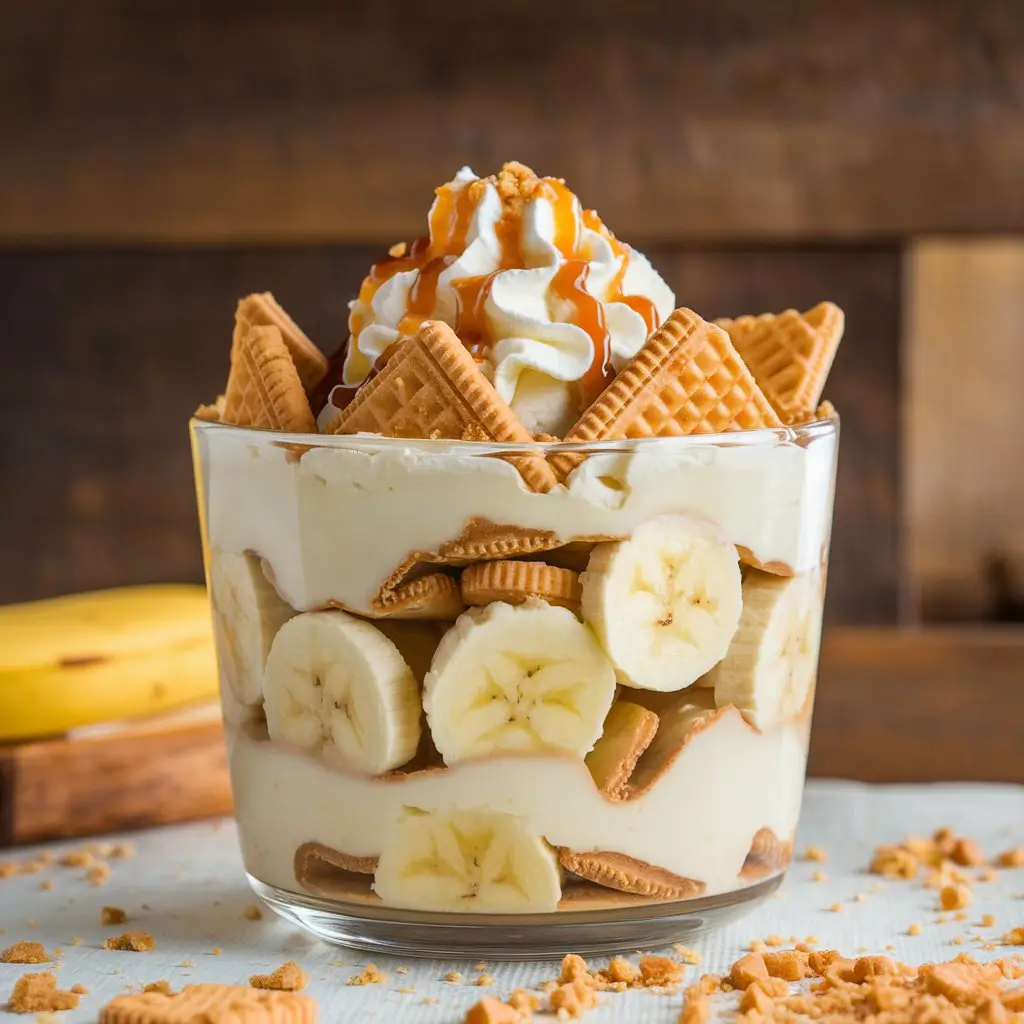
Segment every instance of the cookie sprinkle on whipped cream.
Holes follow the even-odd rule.
[[[520,163],[506,163],[497,175],[481,179],[467,167],[438,189],[428,217],[429,234],[409,244],[399,243],[370,270],[350,308],[350,335],[344,354],[340,389],[333,389],[319,418],[322,429],[396,342],[414,335],[425,319],[449,323],[528,431],[561,436],[674,309],[675,295],[645,257],[614,237],[594,210],[585,210],[560,178],[540,177]]]

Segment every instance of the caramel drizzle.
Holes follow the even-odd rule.
[[[625,303],[643,318],[649,335],[660,324],[654,303],[644,296],[623,294],[623,284],[632,250],[615,238],[593,210],[580,211],[576,196],[559,179],[543,178],[534,193],[550,201],[554,216],[554,247],[564,258],[549,286],[573,311],[571,322],[585,331],[593,341],[594,357],[580,384],[587,401],[599,394],[615,375],[611,363],[611,342],[601,301],[585,290],[590,265],[579,253],[583,226],[598,232],[608,241],[621,263],[604,301]],[[399,257],[389,256],[373,264],[360,289],[360,301],[368,304],[381,286],[397,273],[416,269],[419,273],[409,293],[407,309],[398,326],[399,337],[410,337],[434,311],[439,277],[465,249],[466,238],[475,208],[475,192],[466,184],[455,190],[447,184],[436,190],[437,199],[429,219],[429,234],[412,242]],[[458,308],[455,330],[477,359],[486,359],[492,341],[487,334],[485,307],[496,273],[452,281]],[[522,267],[522,218],[505,212],[494,228],[500,247],[499,270]],[[356,389],[338,385],[337,399],[349,402]],[[351,327],[354,337],[364,328],[361,317],[354,315]],[[386,352],[371,372],[371,378],[385,361]]]

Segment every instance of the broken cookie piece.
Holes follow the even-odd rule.
[[[81,997],[78,992],[57,990],[56,977],[51,973],[25,974],[15,984],[6,1009],[13,1013],[39,1013],[70,1010],[77,1007]]]
[[[693,898],[702,894],[705,888],[704,883],[679,876],[667,870],[621,853],[605,851],[575,852],[562,848],[559,852],[559,861],[565,869],[583,878],[603,886],[648,897],[667,900]]]

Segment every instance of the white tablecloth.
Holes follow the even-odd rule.
[[[23,938],[62,950],[58,979],[62,989],[79,982],[91,989],[78,1010],[60,1016],[68,1024],[95,1020],[104,1002],[139,984],[166,977],[174,987],[204,981],[245,984],[252,973],[268,973],[287,959],[297,960],[311,975],[310,993],[320,1000],[320,1021],[395,1019],[423,1024],[461,1020],[461,1012],[484,994],[506,995],[511,989],[557,976],[557,964],[489,964],[494,986],[475,988],[473,963],[371,957],[317,942],[265,909],[262,921],[246,920],[243,910],[256,902],[244,879],[231,822],[193,824],[108,839],[132,841],[137,851],[134,859],[111,862],[112,875],[104,887],[91,887],[82,869],[50,868],[38,874],[0,879],[0,948]],[[975,885],[968,921],[937,924],[937,894],[921,883],[883,880],[864,871],[875,846],[947,825],[978,840],[990,855],[1024,842],[1024,787],[963,785],[869,787],[850,783],[818,781],[808,785],[797,850],[814,843],[828,851],[826,864],[796,860],[782,889],[752,914],[696,944],[705,962],[687,973],[724,969],[752,940],[770,935],[816,937],[823,948],[837,947],[846,953],[885,952],[912,963],[950,958],[963,949],[983,959],[1012,952],[1004,948],[986,952],[973,936],[994,942],[1013,927],[1024,926],[1024,870],[1001,870],[996,881]],[[675,1022],[682,997],[635,991],[608,997],[587,1021]],[[152,933],[157,947],[149,953],[103,951],[104,937],[134,928]],[[359,987],[344,984],[371,960],[390,976],[387,984]],[[0,964],[0,1008],[19,975],[51,967]],[[101,927],[101,906],[123,906],[130,918],[122,927]],[[29,858],[36,849],[0,852],[0,860]],[[467,982],[453,985],[442,980],[451,969],[463,972]],[[49,844],[57,854],[84,843]],[[979,925],[983,914],[996,916],[992,928]],[[922,935],[907,935],[909,924],[922,924]],[[811,881],[819,870],[827,873],[827,881]]]

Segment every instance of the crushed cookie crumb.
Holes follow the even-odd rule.
[[[1004,936],[1002,941],[1004,945],[1017,946],[1024,946],[1024,927],[1018,927],[1013,929]]]
[[[843,909],[843,904],[838,902],[831,904],[828,909],[832,912],[841,912]]]
[[[942,909],[948,911],[969,907],[971,903],[971,892],[965,885],[951,884],[943,887],[940,891],[940,904]]]
[[[250,986],[257,989],[264,989],[280,991],[300,991],[308,985],[309,975],[294,961],[288,961],[268,975],[252,975],[249,980]]]
[[[607,968],[598,972],[598,977],[603,981],[613,985],[621,984],[627,987],[638,983],[641,978],[641,973],[639,968],[624,957],[617,956],[612,958]]]
[[[58,862],[60,866],[75,868],[82,868],[91,867],[95,862],[95,858],[93,854],[85,849],[79,849],[70,851],[62,856]]]
[[[550,993],[549,998],[551,1009],[559,1018],[566,1018],[577,1019],[583,1016],[586,1011],[597,1005],[597,996],[595,990],[585,983],[582,978],[577,980],[560,984]]]
[[[463,1019],[464,1024],[519,1024],[521,1019],[520,1015],[514,1008],[492,997],[485,997],[476,1003],[467,1010]]]
[[[76,983],[71,988],[71,992],[80,995],[86,995],[90,992],[89,988],[82,984]]]
[[[194,962],[190,959],[185,959],[180,962],[179,966],[182,967],[189,968],[194,966]]]
[[[154,941],[151,935],[145,932],[128,932],[118,936],[111,936],[104,941],[103,948],[107,950],[133,951],[138,952],[149,951],[154,948]]]
[[[404,975],[409,973],[409,968],[405,966],[399,966],[394,969],[396,974]]]
[[[412,994],[416,992],[415,987],[411,986],[405,986],[396,989],[395,991],[400,994]]]
[[[481,961],[474,965],[473,969],[478,972],[487,971],[487,965],[485,962]]]
[[[909,850],[898,846],[882,846],[876,849],[874,856],[869,866],[870,872],[891,878],[913,879],[918,876],[919,866],[918,858]]]
[[[977,880],[982,883],[990,883],[999,879],[998,871],[991,867],[987,867],[978,872]]]
[[[956,865],[967,867],[979,866],[985,863],[986,858],[980,846],[975,840],[965,837],[958,837],[955,841],[949,855]]]
[[[867,894],[863,893],[857,893],[852,897],[852,901],[858,903],[866,902],[868,898]]]
[[[757,953],[749,953],[732,964],[728,979],[733,988],[743,990],[755,982],[766,980],[770,976],[763,956]]]
[[[243,916],[246,920],[253,921],[257,921],[262,920],[263,916],[262,912],[259,906],[255,905],[248,905],[243,912]]]
[[[148,983],[143,987],[143,992],[158,992],[167,995],[173,995],[173,990],[170,983],[167,979],[159,979],[156,981]]]
[[[103,906],[101,910],[101,924],[107,926],[121,924],[125,922],[127,918],[126,911],[122,908],[114,906]]]
[[[983,927],[993,927],[997,923],[995,915],[990,913],[982,915],[980,926]]]
[[[53,890],[54,886],[54,882],[49,879],[45,879],[40,884],[40,889],[44,891],[48,891]]]
[[[68,1010],[76,1008],[80,1001],[80,993],[58,990],[56,986],[56,978],[51,972],[24,975],[16,981],[6,1009],[14,1013],[49,1012]]]
[[[668,957],[655,955],[645,955],[639,961],[639,970],[646,986],[667,986],[681,980],[684,974],[684,965]]]
[[[378,969],[376,965],[368,962],[360,973],[349,978],[346,982],[347,985],[362,986],[373,984],[380,984],[387,981],[387,975]]]
[[[135,847],[129,843],[118,843],[111,846],[107,854],[108,859],[132,859],[135,855]]]
[[[822,847],[814,845],[809,845],[804,852],[804,859],[808,861],[817,862],[825,862],[827,859],[827,853]]]
[[[461,972],[452,970],[446,973],[443,980],[448,983],[454,984],[461,983],[464,979]]]
[[[816,871],[811,877],[811,882],[824,882],[828,880],[828,875],[823,871]]]
[[[907,935],[914,936],[921,935],[923,930],[921,924],[916,922],[910,924],[907,929]]]
[[[999,854],[995,861],[997,866],[1007,868],[1017,868],[1024,867],[1024,845],[1022,845],[1005,851]]]
[[[94,887],[99,887],[105,884],[111,875],[111,870],[108,865],[102,863],[93,866],[88,871],[86,876],[90,884]]]
[[[533,1012],[539,1010],[541,1005],[541,999],[534,993],[522,988],[518,988],[512,992],[507,1001],[508,1005],[514,1009],[525,1018],[529,1018]]]
[[[216,956],[220,956],[222,952],[222,948],[218,946],[214,946],[212,949],[212,955]]]
[[[51,959],[47,954],[42,944],[34,941],[19,941],[0,952],[0,962],[6,963],[29,964],[49,963]]]
[[[769,947],[779,947],[784,945],[787,940],[782,936],[775,934],[770,934],[764,938],[764,944]]]
[[[783,951],[766,953],[762,958],[769,976],[787,982],[800,981],[810,973],[809,960],[806,951],[796,950],[787,950]]]
[[[495,983],[495,979],[489,973],[480,973],[474,983],[479,987],[485,987]]]

